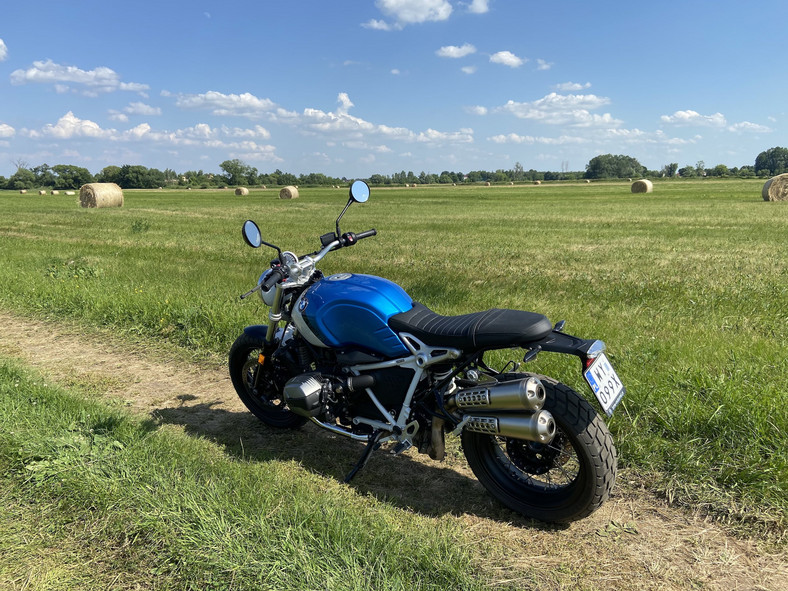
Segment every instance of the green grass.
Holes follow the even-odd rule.
[[[0,488],[4,509],[0,521],[0,588],[73,589],[104,589],[108,588],[297,590],[336,589],[482,589],[486,585],[472,561],[484,557],[484,549],[473,545],[453,520],[421,517],[357,494],[353,489],[310,473],[294,462],[233,460],[218,446],[169,427],[160,427],[42,382],[42,378],[0,358],[0,472],[4,475]]]
[[[785,247],[788,204],[762,202],[759,181],[697,181],[656,183],[653,195],[632,195],[626,183],[508,187],[428,187],[416,189],[374,189],[369,203],[352,207],[344,217],[343,230],[377,228],[380,235],[324,259],[323,272],[351,271],[378,274],[398,282],[416,299],[444,314],[459,314],[495,306],[540,311],[553,320],[566,319],[569,333],[604,339],[629,392],[610,423],[623,464],[642,475],[646,485],[678,503],[700,507],[725,520],[783,533],[787,525],[788,487],[788,257]],[[258,301],[241,303],[236,296],[253,286],[273,251],[252,251],[241,242],[240,225],[247,218],[257,219],[266,240],[299,253],[314,250],[319,235],[330,230],[346,199],[346,191],[305,188],[297,201],[279,201],[272,190],[240,198],[221,191],[127,192],[123,209],[83,210],[69,198],[26,196],[0,191],[1,307],[21,313],[67,319],[155,341],[173,343],[200,357],[222,357],[244,325],[266,321]],[[585,392],[575,360],[543,354],[531,368],[552,375]],[[510,353],[493,356],[501,363]]]

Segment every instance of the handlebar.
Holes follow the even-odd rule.
[[[259,290],[265,293],[277,284],[290,277],[297,280],[298,276],[306,277],[311,275],[317,263],[331,251],[348,246],[352,246],[359,240],[377,235],[375,228],[358,233],[348,232],[336,238],[324,246],[321,251],[300,257],[297,263],[290,265],[286,268],[278,265],[272,266],[270,275],[253,289],[242,295],[242,300]]]
[[[261,288],[263,291],[267,291],[277,283],[282,280],[287,276],[286,272],[279,267],[277,267],[272,269],[272,271],[268,278],[261,284]]]

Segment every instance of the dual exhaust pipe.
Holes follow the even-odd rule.
[[[461,389],[447,399],[446,406],[449,410],[457,409],[463,411],[465,418],[465,429],[472,432],[532,441],[546,444],[551,442],[555,434],[556,426],[552,414],[543,408],[546,396],[544,385],[538,378],[533,377],[498,383],[488,386],[481,384],[472,388]]]

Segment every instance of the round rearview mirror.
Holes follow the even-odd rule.
[[[262,238],[260,230],[256,223],[250,219],[244,222],[242,229],[242,234],[245,242],[250,246],[254,248],[260,247],[262,243]]]
[[[369,198],[370,194],[370,189],[366,182],[362,180],[355,180],[351,185],[349,195],[351,199],[357,202],[362,203],[366,202]]]

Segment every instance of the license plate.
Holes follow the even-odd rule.
[[[585,379],[605,412],[608,416],[612,416],[614,409],[623,397],[626,390],[604,352],[597,357],[583,374]]]

